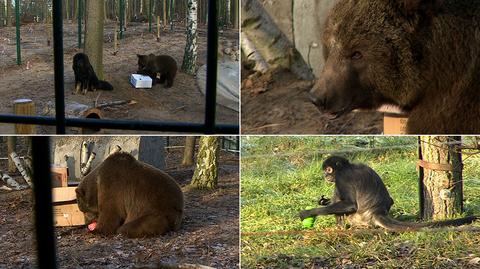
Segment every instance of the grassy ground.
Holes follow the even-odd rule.
[[[390,213],[397,219],[413,221],[418,214],[418,178],[416,170],[417,150],[417,141],[415,137],[339,137],[243,137],[242,141],[241,208],[242,252],[241,256],[242,268],[480,268],[480,236],[478,232],[441,230],[418,232],[387,233],[380,229],[360,230],[342,230],[335,227],[335,219],[330,216],[317,218],[313,229],[306,232],[297,216],[299,211],[309,206],[316,206],[317,200],[322,194],[330,196],[333,186],[323,181],[321,164],[330,151],[352,151],[346,155],[356,162],[363,162],[374,168],[384,181],[395,203]],[[480,166],[480,155],[469,156],[464,154],[464,196],[466,213],[480,215],[480,178],[478,174]],[[275,231],[305,231],[297,233],[275,233]],[[478,222],[471,226],[480,227]]]

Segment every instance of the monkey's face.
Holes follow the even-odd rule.
[[[324,176],[326,181],[332,183],[336,182],[335,181],[335,173],[334,169],[330,166],[328,166],[324,168]]]

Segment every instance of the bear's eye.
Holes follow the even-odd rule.
[[[358,60],[362,58],[363,56],[361,52],[357,51],[353,53],[351,57],[352,60]]]

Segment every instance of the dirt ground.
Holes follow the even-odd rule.
[[[166,54],[172,56],[180,68],[183,58],[185,43],[185,26],[177,25],[174,31],[167,29],[161,32],[161,42],[156,42],[156,33],[148,33],[148,23],[129,23],[123,40],[120,40],[118,53],[113,56],[114,48],[113,41],[114,25],[111,21],[106,23],[104,33],[104,67],[105,79],[111,83],[115,89],[111,92],[103,91],[89,92],[85,95],[73,95],[74,75],[72,68],[73,55],[83,50],[77,48],[77,24],[64,22],[64,39],[65,101],[67,105],[75,102],[91,106],[98,97],[98,103],[127,100],[134,100],[136,104],[108,107],[102,111],[104,118],[121,119],[144,119],[164,121],[176,121],[200,123],[204,121],[204,97],[199,90],[195,77],[181,72],[177,73],[173,88],[165,89],[163,85],[157,84],[151,89],[136,89],[131,86],[129,80],[130,74],[137,72],[137,54]],[[21,27],[22,65],[16,65],[15,27],[0,27],[0,86],[0,113],[13,113],[13,100],[23,98],[29,98],[35,102],[37,115],[45,115],[47,110],[54,104],[53,46],[47,46],[46,24],[29,24]],[[239,113],[222,106],[217,106],[217,123],[238,124]],[[198,35],[198,67],[206,63],[206,26],[200,25]],[[225,30],[220,33],[219,43],[230,42],[238,47],[238,30]],[[0,133],[14,133],[13,125],[0,124]],[[38,133],[55,133],[54,127],[38,127]],[[103,130],[104,133],[123,133],[127,131],[115,130]],[[69,133],[75,133],[79,130],[69,129]]]
[[[381,113],[375,112],[353,112],[334,120],[327,114],[322,114],[308,99],[308,92],[312,86],[312,82],[299,80],[292,74],[284,70],[273,74],[269,73],[260,76],[246,72],[242,69],[241,107],[242,115],[242,134],[380,134],[383,129],[383,118]]]
[[[56,228],[57,250],[57,259],[59,268],[130,268],[143,265],[152,266],[160,264],[170,264],[185,263],[200,264],[220,268],[238,268],[239,260],[239,178],[238,155],[221,151],[220,158],[219,179],[219,188],[213,191],[200,191],[187,188],[193,174],[193,169],[180,168],[182,149],[172,149],[166,155],[167,167],[165,171],[175,178],[184,191],[186,201],[184,221],[181,230],[162,236],[144,239],[129,239],[122,236],[104,237],[88,233],[85,227],[70,227]],[[35,268],[36,262],[36,257],[32,208],[33,206],[31,190],[0,192],[0,252],[3,256],[0,260],[0,268]],[[177,142],[184,139],[177,138]],[[174,145],[175,141],[169,140]]]

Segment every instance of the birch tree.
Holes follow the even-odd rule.
[[[199,143],[199,148],[197,156],[196,166],[194,174],[191,183],[192,186],[199,189],[213,189],[217,187],[218,183],[218,154],[219,148],[218,137],[214,136],[201,136]]]
[[[197,55],[197,0],[188,0],[187,5],[188,12],[187,21],[187,36],[185,49],[182,66],[182,70],[186,73],[191,75],[195,74],[196,69]]]
[[[85,54],[87,54],[95,72],[99,79],[103,80],[104,76],[103,67],[103,42],[104,20],[104,10],[103,1],[91,0],[86,0],[86,7],[85,44]]]

